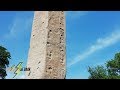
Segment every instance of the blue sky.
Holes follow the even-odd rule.
[[[102,65],[108,60],[112,59],[114,56],[114,54],[120,51],[120,12],[118,11],[68,11],[70,12],[66,12],[66,50],[67,58],[66,56],[67,62],[67,79],[87,79],[89,75],[87,71],[87,67],[90,66]],[[10,61],[10,66],[18,64],[19,62],[23,62],[23,67],[27,66],[26,65],[29,47],[31,30],[32,30],[32,23],[34,11],[0,11],[0,45],[4,46],[5,47],[10,51],[12,58]],[[12,73],[8,72],[8,74],[7,78],[8,78],[12,79],[13,75]],[[22,72],[21,75],[20,75],[15,78],[24,78],[24,72]]]

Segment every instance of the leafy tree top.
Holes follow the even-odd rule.
[[[0,47],[0,77],[4,79],[5,78],[7,74],[6,73],[6,68],[9,64],[9,59],[11,59],[10,51],[9,53],[7,50],[7,49],[1,46]]]

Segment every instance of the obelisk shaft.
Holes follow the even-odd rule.
[[[66,49],[65,45],[66,45],[65,41],[66,37],[65,22],[65,16],[63,11],[35,11],[34,16],[32,31],[31,35],[30,46],[28,57],[28,60],[27,67],[31,68],[30,69],[30,71],[26,73],[26,78],[29,79],[63,79],[65,78],[66,70]]]

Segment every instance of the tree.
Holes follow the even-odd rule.
[[[110,79],[120,79],[120,53],[116,53],[114,59],[111,59],[111,60],[107,62],[106,66],[108,70],[108,75]]]
[[[88,71],[90,74],[89,79],[107,79],[107,73],[106,69],[102,66],[98,66],[94,68],[89,67]]]
[[[110,61],[107,61],[105,65],[107,67],[99,66],[99,65],[95,67],[91,68],[93,67],[88,67],[88,71],[90,74],[89,79],[120,79],[120,53],[116,53],[114,59],[108,60]]]
[[[6,71],[6,67],[10,66],[9,65],[9,59],[11,59],[10,51],[9,53],[7,50],[7,49],[1,46],[0,47],[0,76],[2,79],[6,79],[5,78],[7,75]]]

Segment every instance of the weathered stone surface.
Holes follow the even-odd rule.
[[[27,67],[30,67],[31,70],[28,72],[26,72],[26,78],[29,79],[63,79],[65,78],[66,66],[66,49],[65,45],[66,45],[65,41],[66,37],[65,32],[66,34],[65,27],[65,19],[64,12],[62,11],[35,11],[33,24],[31,36],[30,47],[28,56],[28,60]]]

